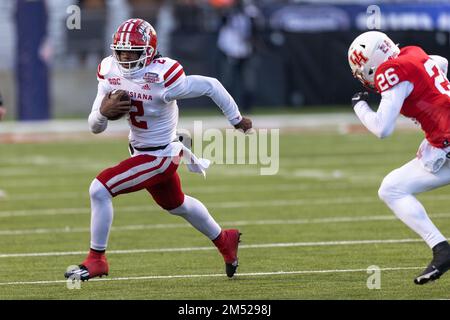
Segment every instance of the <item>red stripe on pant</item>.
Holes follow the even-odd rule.
[[[122,194],[134,192],[145,189],[150,193],[158,204],[163,208],[167,210],[174,209],[184,203],[184,198],[179,177],[176,171],[178,167],[178,158],[167,158],[162,161],[156,166],[146,170],[131,175],[108,187],[107,182],[118,175],[122,174],[137,166],[154,161],[156,157],[148,155],[139,155],[128,159],[121,162],[117,165],[101,172],[96,178],[106,187],[113,197]],[[111,190],[116,186],[136,178],[142,175],[158,169],[167,161],[171,162],[165,170],[133,186],[114,192]]]

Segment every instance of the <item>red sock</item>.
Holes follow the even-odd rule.
[[[88,255],[89,258],[100,259],[105,255],[105,251],[99,251],[91,248]]]

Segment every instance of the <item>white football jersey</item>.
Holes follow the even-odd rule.
[[[166,102],[163,98],[167,91],[174,87],[185,78],[185,76],[182,66],[176,61],[166,57],[153,60],[149,65],[139,72],[131,77],[124,77],[120,71],[118,65],[114,62],[114,58],[111,56],[104,59],[99,66],[97,75],[99,82],[99,86],[107,92],[117,89],[125,90],[129,95],[132,101],[132,105],[131,110],[127,118],[130,128],[129,140],[133,146],[138,147],[159,146],[168,144],[176,138],[176,130],[178,119],[178,108],[176,100]]]

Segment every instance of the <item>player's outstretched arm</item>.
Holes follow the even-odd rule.
[[[6,109],[2,106],[0,106],[0,121],[3,119],[6,114]]]
[[[357,116],[366,128],[379,138],[384,138],[392,134],[395,128],[395,122],[400,112],[404,101],[411,91],[411,83],[404,81],[388,90],[384,91],[378,108],[376,112],[373,111],[368,104],[368,92],[364,93],[360,92],[355,94],[352,99],[352,105]]]
[[[235,128],[243,130],[244,132],[248,132],[252,127],[252,123],[250,119],[242,116],[236,103],[232,97],[218,80],[214,78],[196,75],[188,76],[183,78],[175,85],[169,88],[163,97],[166,102],[182,99],[194,98],[202,96],[208,96],[217,104],[228,120]]]
[[[88,119],[89,126],[91,133],[97,134],[103,132],[107,127],[108,121],[107,117],[100,113],[100,109],[103,100],[108,93],[108,89],[103,82],[99,82],[98,87],[97,95],[94,101],[91,112]]]
[[[3,99],[0,93],[0,122],[3,119],[6,114],[6,108],[4,108],[3,103]]]
[[[234,125],[235,128],[239,130],[241,130],[245,133],[249,133],[252,128],[252,123],[251,119],[246,117],[242,117],[240,122]]]

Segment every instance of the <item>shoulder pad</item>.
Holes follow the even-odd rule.
[[[178,80],[181,79],[185,76],[184,72],[183,67],[178,61],[168,58],[166,61],[166,65],[164,68],[163,79],[165,88],[170,86]]]
[[[113,62],[113,57],[111,56],[107,56],[109,57],[104,58],[98,66],[97,73],[97,77],[100,79],[105,79],[105,76],[111,71]]]
[[[392,59],[394,60],[389,60],[380,65],[377,69],[375,73],[374,82],[375,80],[375,86],[378,92],[381,93],[391,88],[397,84],[408,79],[407,74],[405,71],[404,64],[400,63],[399,59]]]

